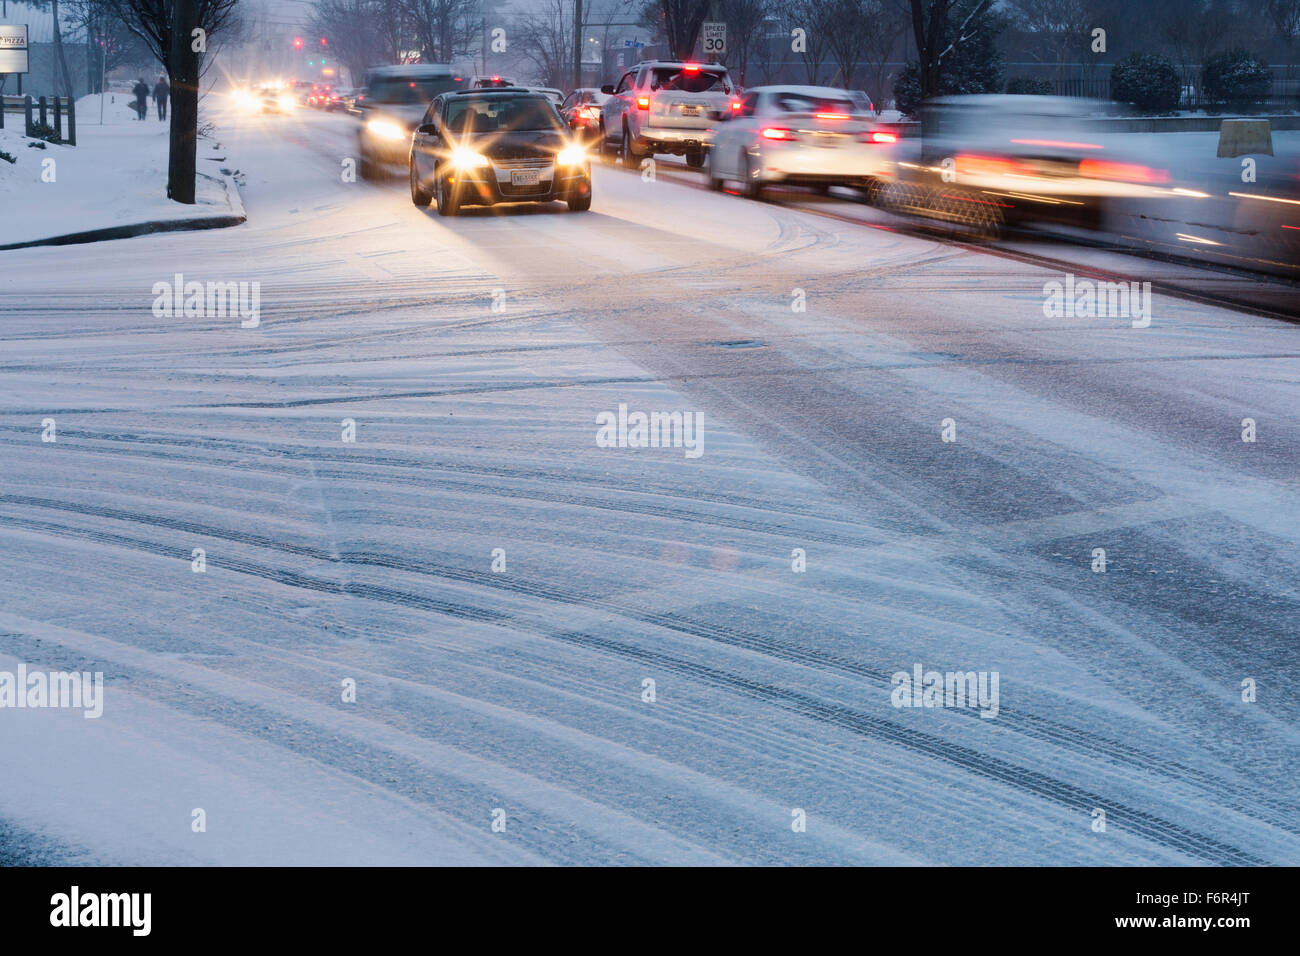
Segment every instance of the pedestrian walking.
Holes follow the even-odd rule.
[[[158,117],[161,122],[167,120],[167,107],[170,89],[169,84],[165,75],[161,74],[153,90],[153,95],[158,113]]]
[[[138,115],[138,119],[142,121],[146,119],[147,115],[147,102],[150,91],[148,84],[140,76],[137,81],[132,90],[135,97],[135,108]]]

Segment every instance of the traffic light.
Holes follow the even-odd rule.
[[[301,50],[303,47],[303,37],[293,37],[293,47],[298,50]]]
[[[320,44],[323,48],[327,46],[327,42],[326,38],[322,37],[320,39]]]

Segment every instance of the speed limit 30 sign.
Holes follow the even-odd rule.
[[[704,54],[714,56],[720,56],[726,52],[726,22],[706,21],[703,25],[703,33],[702,46]]]

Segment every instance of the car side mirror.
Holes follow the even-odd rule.
[[[608,95],[612,95],[614,92],[614,88],[612,84],[608,84],[601,87],[601,92]]]
[[[425,134],[431,134],[436,135],[438,131],[436,124],[422,124],[417,128],[417,132]]]

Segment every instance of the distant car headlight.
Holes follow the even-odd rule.
[[[391,140],[403,140],[408,137],[408,133],[402,126],[386,120],[374,119],[366,123],[368,131],[379,138]]]
[[[246,90],[238,90],[233,95],[235,104],[240,108],[246,110],[253,110],[260,109],[261,105],[260,99],[252,93]]]
[[[469,169],[485,167],[489,165],[488,159],[476,151],[462,147],[454,149],[451,155],[451,164],[458,169]]]
[[[578,166],[584,164],[587,159],[585,150],[580,146],[575,144],[564,147],[557,155],[557,164],[561,166]]]
[[[277,103],[280,109],[285,110],[290,110],[294,108],[296,104],[292,96],[282,95],[277,98]]]

